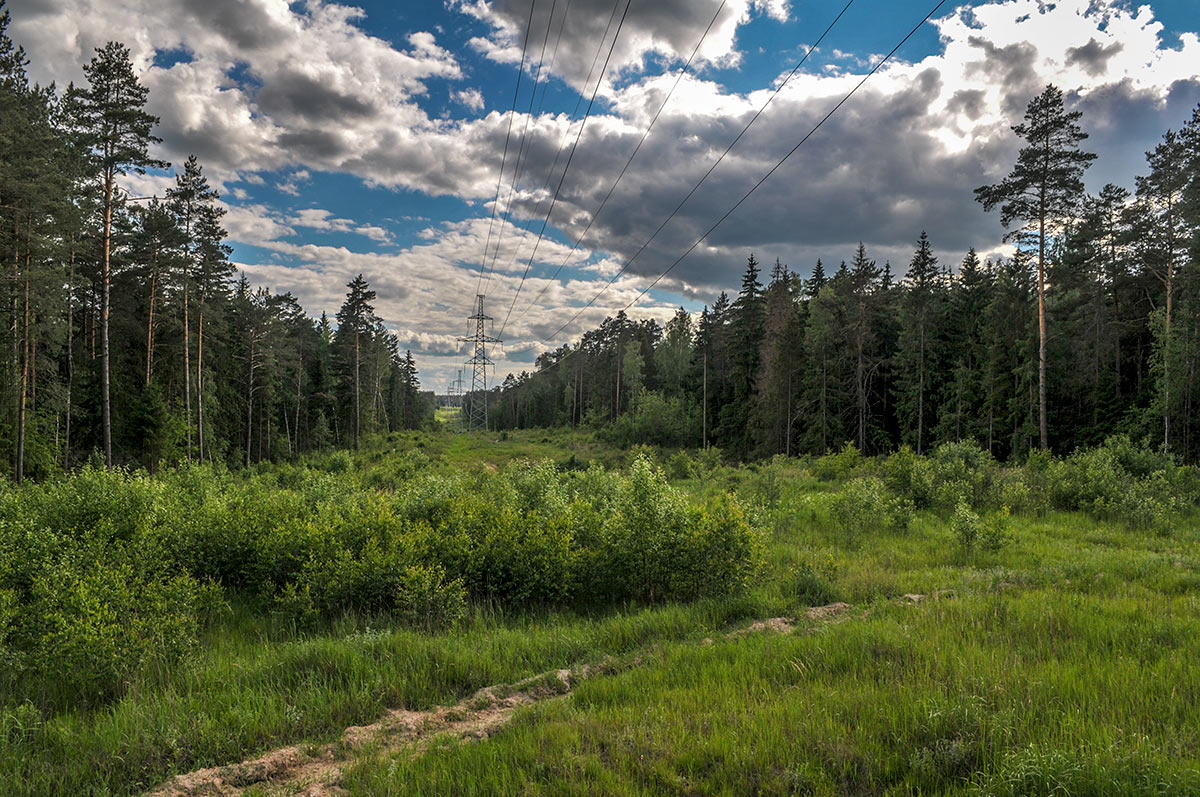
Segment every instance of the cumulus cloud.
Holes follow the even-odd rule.
[[[400,140],[437,129],[418,104],[429,80],[461,78],[460,68],[453,55],[438,45],[431,32],[413,31],[400,49],[358,27],[363,12],[351,6],[323,0],[295,4],[282,0],[105,0],[11,0],[12,34],[33,56],[31,75],[42,82],[82,80],[81,66],[108,40],[118,40],[130,47],[137,70],[150,90],[149,110],[162,118],[163,154],[175,162],[194,152],[217,179],[229,179],[239,173],[281,169],[291,166],[368,175],[378,156],[398,141],[389,131],[404,130]],[[419,183],[419,175],[370,173],[385,184]],[[159,62],[161,54],[183,55]]]
[[[482,93],[477,89],[466,89],[454,92],[453,96],[456,102],[474,111],[479,111],[484,108],[485,102]]]
[[[785,0],[727,0],[722,8],[719,0],[661,0],[631,4],[625,15],[626,2],[605,0],[575,0],[570,4],[539,4],[532,0],[454,0],[458,9],[491,25],[493,34],[471,41],[474,47],[491,59],[503,63],[519,63],[527,31],[533,48],[545,39],[548,30],[551,41],[560,42],[554,51],[556,57],[544,66],[581,91],[599,78],[592,69],[598,47],[605,53],[613,46],[611,69],[614,74],[640,72],[651,58],[686,59],[711,21],[717,16],[697,55],[701,63],[735,66],[741,58],[736,47],[737,28],[756,15],[767,15],[778,20],[787,20],[789,5]],[[611,44],[620,25],[616,45]]]

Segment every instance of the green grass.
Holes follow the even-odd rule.
[[[348,616],[305,633],[243,605],[206,632],[196,653],[172,670],[142,674],[114,704],[42,717],[31,705],[0,707],[0,793],[136,793],[173,774],[242,760],[285,743],[333,741],[346,726],[372,722],[389,707],[423,708],[456,702],[479,688],[611,656],[639,664],[585,681],[569,696],[521,710],[512,724],[483,743],[439,742],[420,755],[408,750],[372,753],[349,772],[348,787],[363,794],[784,794],[1200,794],[1200,536],[1193,511],[1160,534],[1071,512],[1012,516],[1007,546],[995,552],[961,549],[943,512],[921,511],[907,531],[878,530],[850,538],[833,519],[839,485],[816,479],[798,462],[717,468],[675,483],[692,501],[736,491],[767,535],[766,570],[746,598],[582,614],[546,611],[506,612],[478,605],[458,631],[429,635],[402,629],[388,618]],[[371,442],[346,478],[387,490],[388,473],[413,461],[434,472],[500,468],[513,460],[549,458],[562,466],[627,463],[631,453],[604,448],[585,433],[541,430],[507,435],[401,434]],[[857,610],[842,621],[790,634],[725,637],[721,632],[754,617],[799,616],[816,595],[853,602]],[[916,604],[900,599],[911,592],[929,596]]]
[[[665,645],[644,666],[584,684],[567,699],[526,710],[512,726],[481,744],[443,744],[420,756],[402,753],[361,762],[348,779],[353,792],[376,794],[697,794],[788,793],[1200,794],[1200,635],[1196,634],[1200,596],[1195,532],[1183,529],[1170,538],[1137,535],[1065,513],[1016,524],[1014,544],[997,554],[964,558],[937,517],[923,516],[908,534],[873,538],[854,550],[843,550],[818,512],[817,523],[793,542],[778,532],[771,552],[774,574],[808,547],[831,551],[839,565],[837,588],[866,609],[866,614],[804,634],[741,637],[706,646]],[[938,593],[914,605],[886,599],[899,593]],[[782,599],[780,582],[763,587]]]

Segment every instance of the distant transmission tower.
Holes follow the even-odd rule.
[[[473,357],[465,363],[472,367],[471,391],[464,397],[464,413],[467,419],[467,431],[487,430],[487,367],[494,365],[487,355],[487,344],[492,343],[499,343],[500,340],[487,334],[486,324],[494,319],[484,313],[483,304],[484,296],[478,293],[476,311],[469,319],[476,322],[476,331],[473,336],[460,338],[457,340],[474,344]]]

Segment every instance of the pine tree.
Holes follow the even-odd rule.
[[[809,303],[808,321],[805,332],[801,395],[802,425],[800,447],[809,453],[824,454],[844,441],[846,431],[843,419],[847,404],[845,370],[847,345],[846,303],[833,284],[826,284]]]
[[[795,298],[795,281],[787,269],[777,259],[765,296],[764,334],[760,345],[759,370],[754,381],[755,389],[754,424],[756,452],[764,456],[791,451],[791,428],[793,416],[793,400],[798,387],[797,380],[802,333],[798,308]]]
[[[764,333],[765,299],[755,256],[749,255],[740,290],[729,311],[729,360],[730,366],[729,381],[722,395],[723,406],[719,418],[719,432],[723,445],[743,454],[751,449],[751,407],[754,389],[754,382],[759,366],[759,354]]]
[[[865,246],[860,242],[842,285],[847,300],[846,319],[854,366],[853,389],[855,400],[855,414],[856,444],[862,453],[867,453],[872,425],[872,383],[883,360],[878,351],[877,327],[879,322],[880,270],[874,261],[867,257]]]
[[[1027,238],[1032,233],[1037,240],[1038,370],[1039,444],[1044,451],[1049,448],[1047,411],[1046,356],[1046,261],[1049,238],[1073,212],[1083,191],[1082,175],[1096,155],[1079,150],[1079,144],[1088,137],[1076,123],[1082,114],[1065,110],[1062,92],[1051,84],[1029,103],[1024,122],[1011,129],[1027,143],[1020,151],[1013,171],[998,184],[980,187],[975,190],[976,199],[989,211],[998,206],[1001,210],[1001,221],[1006,228],[1019,221],[1021,225],[1017,234]]]
[[[666,325],[662,342],[655,350],[654,359],[658,372],[660,384],[665,395],[672,396],[679,396],[683,394],[688,369],[693,356],[692,343],[694,333],[691,315],[680,306],[673,318]]]
[[[84,70],[89,86],[79,96],[82,125],[87,132],[94,168],[99,177],[103,197],[101,205],[102,218],[101,325],[101,389],[103,444],[106,465],[112,467],[111,352],[109,332],[111,306],[113,213],[120,201],[117,195],[117,178],[131,172],[144,173],[147,168],[164,168],[169,164],[149,157],[149,146],[162,141],[151,133],[159,119],[143,111],[149,93],[134,74],[129,49],[116,42],[111,42],[99,50]]]

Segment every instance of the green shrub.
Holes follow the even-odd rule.
[[[810,469],[814,476],[825,481],[833,481],[843,479],[855,472],[862,464],[862,456],[858,449],[851,442],[846,442],[839,452],[825,455],[817,458],[812,462]]]
[[[833,500],[832,513],[847,543],[853,545],[872,532],[883,530],[894,532],[902,532],[908,528],[914,511],[911,502],[892,494],[881,479],[874,477],[861,477],[851,481]]]
[[[583,472],[561,472],[550,462],[516,462],[499,472],[448,475],[413,472],[395,493],[365,489],[344,452],[315,459],[312,466],[265,467],[234,476],[212,468],[186,467],[157,476],[90,468],[53,482],[0,490],[0,692],[46,705],[97,705],[118,697],[139,674],[165,671],[189,651],[207,620],[228,610],[224,590],[251,606],[271,606],[278,617],[305,629],[344,613],[389,614],[423,630],[450,627],[464,615],[467,597],[506,607],[600,605],[723,596],[745,591],[762,560],[761,541],[737,503],[727,495],[697,507],[672,488],[644,451],[624,474],[594,466]],[[424,453],[404,455],[402,466],[424,464]]]
[[[1009,514],[1007,507],[985,518],[975,513],[965,501],[960,501],[951,518],[951,528],[955,538],[964,554],[979,549],[990,552],[998,551],[1011,542],[1011,537],[1007,532]]]
[[[667,471],[672,479],[679,480],[698,478],[702,473],[699,464],[685,451],[681,450],[672,455],[667,464]]]
[[[412,565],[406,568],[397,591],[396,608],[398,617],[409,626],[431,632],[455,627],[466,614],[466,591],[461,578],[446,582],[444,570],[439,566]]]
[[[934,490],[933,504],[949,510],[957,507],[960,500],[965,500],[973,508],[982,509],[998,504],[993,489],[999,468],[993,457],[972,440],[940,444],[930,455],[929,462]]]
[[[980,537],[982,524],[979,517],[970,507],[965,500],[960,499],[951,518],[951,529],[961,548],[965,551],[970,551],[974,549]]]
[[[344,473],[352,470],[354,465],[353,458],[349,451],[343,450],[338,450],[325,456],[322,463],[323,469],[330,473]]]
[[[929,508],[935,501],[935,483],[933,469],[929,460],[916,454],[909,446],[905,445],[886,459],[883,466],[884,479],[889,489],[913,502],[914,506],[919,509]]]
[[[642,444],[665,447],[684,447],[697,444],[701,436],[701,423],[698,409],[694,403],[681,398],[664,397],[661,393],[652,391],[641,394],[633,411],[624,413],[612,422],[602,421],[597,424],[597,438],[624,448]]]

